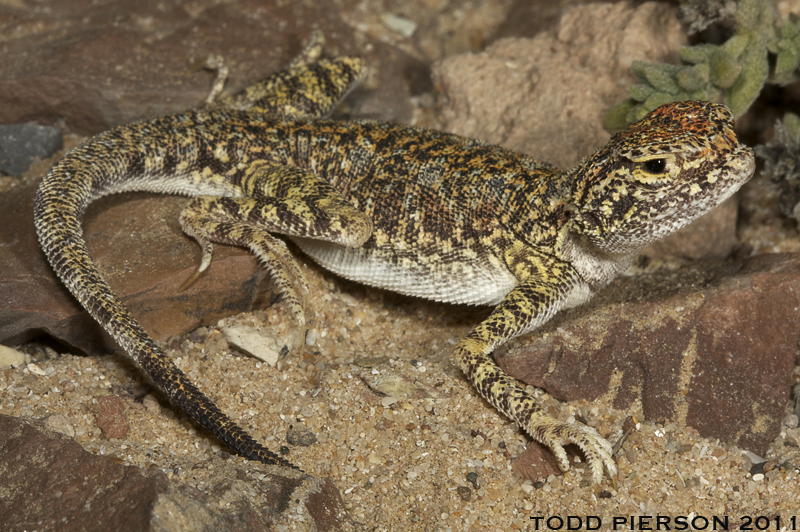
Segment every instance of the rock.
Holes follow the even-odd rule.
[[[512,462],[512,469],[524,479],[533,481],[553,475],[559,475],[562,473],[555,456],[550,449],[542,445],[535,441],[531,441],[523,453],[516,457]]]
[[[295,428],[287,431],[286,440],[289,444],[299,446],[310,446],[317,442],[317,437],[311,430],[303,428]]]
[[[352,27],[344,20],[342,7],[313,0],[296,0],[290,3],[241,0],[235,6],[204,1],[188,6],[151,0],[131,3],[104,3],[87,5],[79,0],[43,0],[31,8],[24,5],[14,11],[15,38],[7,42],[0,54],[0,122],[11,123],[34,120],[46,124],[64,120],[71,131],[92,135],[114,126],[147,117],[177,112],[202,104],[213,82],[214,73],[199,68],[211,54],[221,55],[230,71],[226,90],[234,92],[284,67],[296,55],[314,27],[324,31],[327,55],[357,54],[366,55],[373,69],[373,90],[364,90],[366,113],[378,118],[410,119],[412,111],[410,100],[413,88],[407,81],[408,72],[421,69],[427,78],[427,66],[395,47],[383,45],[380,38],[357,42]]]
[[[73,438],[75,435],[75,431],[73,426],[64,414],[55,414],[50,416],[49,416],[43,420],[43,424],[44,428],[50,431],[61,434],[69,438]]]
[[[230,464],[229,480],[202,491],[171,479],[158,469],[143,470],[106,457],[87,452],[72,440],[57,434],[39,430],[26,421],[0,414],[0,477],[4,478],[0,500],[0,521],[6,530],[69,531],[180,531],[185,530],[266,531],[295,522],[298,516],[306,515],[309,526],[321,531],[349,529],[352,525],[338,492],[331,482],[283,468],[264,466],[260,480],[247,473],[246,466]]]
[[[26,358],[24,354],[12,348],[0,345],[0,369],[3,369],[20,367],[25,364]]]
[[[217,245],[211,265],[196,282],[183,292],[177,290],[196,269],[201,255],[199,246],[182,232],[178,224],[179,213],[187,202],[185,198],[136,194],[111,196],[91,205],[85,217],[84,232],[91,253],[106,279],[148,332],[160,341],[217,321],[224,316],[249,310],[258,295],[258,287],[264,275],[256,260],[246,249]],[[100,353],[118,347],[82,308],[55,276],[38,246],[32,216],[19,216],[19,212],[32,213],[35,186],[13,188],[0,196],[0,224],[3,228],[0,258],[0,300],[5,301],[0,311],[0,342],[20,343],[45,333],[85,352]]]
[[[35,123],[0,125],[0,171],[13,176],[21,176],[33,161],[51,156],[62,148],[62,138],[60,130],[54,127],[40,125]]]
[[[295,332],[281,337],[276,336],[272,331],[244,325],[224,327],[221,329],[227,342],[248,354],[261,360],[274,367],[278,360],[300,345],[299,335]]]
[[[569,5],[585,3],[584,0],[559,0],[548,2],[532,2],[528,0],[515,0],[509,8],[506,18],[495,30],[490,41],[511,37],[534,37],[542,32],[548,31],[557,26],[562,15]]]
[[[695,268],[615,281],[588,305],[561,314],[532,337],[525,337],[494,353],[499,365],[512,376],[546,390],[556,398],[564,401],[593,400],[608,392],[612,376],[617,371],[622,381],[615,387],[613,407],[625,410],[640,395],[646,419],[676,420],[696,429],[700,436],[720,439],[761,455],[779,432],[789,394],[800,328],[800,254],[764,254],[739,262],[724,264],[705,272]]]
[[[555,29],[530,38],[511,38],[499,40],[480,53],[463,54],[445,59],[433,65],[434,79],[446,98],[441,111],[444,129],[466,136],[478,138],[529,154],[563,168],[568,168],[606,142],[611,137],[602,127],[604,111],[628,96],[625,88],[634,80],[629,69],[633,60],[664,61],[685,40],[672,6],[650,2],[634,7],[626,3],[579,5],[567,9]]]
[[[102,430],[107,439],[122,439],[128,434],[130,427],[125,415],[125,404],[119,397],[112,395],[100,397],[97,401],[97,408],[96,419],[98,427]]]

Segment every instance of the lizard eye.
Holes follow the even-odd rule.
[[[643,162],[644,167],[649,173],[654,174],[660,174],[664,172],[666,168],[666,159],[660,158],[656,159],[651,159]]]

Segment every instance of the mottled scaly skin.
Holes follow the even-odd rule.
[[[568,173],[524,155],[478,141],[429,130],[375,122],[334,122],[321,119],[361,77],[364,65],[356,58],[318,59],[321,42],[316,39],[288,69],[241,93],[206,108],[120,127],[101,134],[71,152],[48,173],[36,197],[35,220],[41,244],[58,276],[154,382],[192,416],[245,457],[269,463],[291,464],[259,445],[193,386],[145,333],[101,277],[86,250],[79,221],[88,202],[102,195],[131,189],[195,196],[181,216],[181,226],[203,246],[202,272],[211,260],[212,241],[247,246],[262,260],[289,303],[302,333],[305,323],[303,308],[308,291],[303,275],[277,234],[287,235],[320,264],[343,277],[406,294],[447,302],[495,306],[495,311],[455,348],[454,359],[482,395],[539,441],[553,449],[563,469],[569,467],[562,445],[575,442],[586,454],[596,483],[601,480],[604,466],[612,473],[616,470],[609,444],[587,425],[559,423],[493,362],[490,352],[510,339],[535,330],[560,310],[583,303],[630,264],[632,257],[649,243],[676,230],[728,198],[753,174],[753,151],[737,141],[728,109],[712,103],[686,102],[664,105],[620,134]]]

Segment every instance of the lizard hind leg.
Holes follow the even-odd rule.
[[[203,258],[197,271],[183,284],[182,288],[187,287],[206,269],[211,259],[212,242],[246,247],[255,255],[264,266],[281,296],[288,305],[291,313],[297,324],[298,336],[304,337],[306,321],[305,316],[305,307],[309,292],[308,285],[302,272],[284,242],[253,224],[238,218],[237,211],[241,210],[241,203],[253,203],[252,199],[239,200],[209,196],[201,196],[193,200],[181,213],[180,222],[184,232],[196,239],[203,249]]]
[[[207,109],[225,109],[248,110],[286,119],[319,118],[328,116],[338,104],[364,77],[366,70],[366,63],[359,57],[342,56],[329,59],[321,57],[324,38],[321,32],[315,31],[301,53],[283,70],[279,71],[231,96],[225,95],[215,100],[216,95],[220,92],[223,81],[218,81],[223,73],[224,66],[219,60],[210,66],[221,71],[214,88],[207,101]]]
[[[304,334],[306,321],[304,311],[309,292],[308,285],[303,274],[284,241],[270,234],[276,233],[292,236],[324,240],[349,247],[360,247],[372,234],[371,220],[355,208],[328,182],[309,171],[297,167],[276,165],[263,161],[256,161],[250,166],[240,181],[241,192],[245,197],[227,197],[201,196],[194,199],[181,213],[180,222],[184,232],[196,239],[203,249],[203,258],[198,271],[184,285],[193,281],[210,264],[213,242],[247,247],[261,260],[297,321],[298,329]]]

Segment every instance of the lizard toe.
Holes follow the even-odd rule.
[[[597,433],[594,428],[581,424],[575,423],[571,424],[559,422],[548,428],[541,438],[541,442],[550,448],[558,459],[559,465],[563,471],[567,471],[570,466],[563,445],[574,444],[578,446],[584,454],[587,462],[592,472],[593,483],[598,484],[602,482],[605,467],[611,477],[616,474],[617,468],[612,456],[612,448],[608,441]]]

